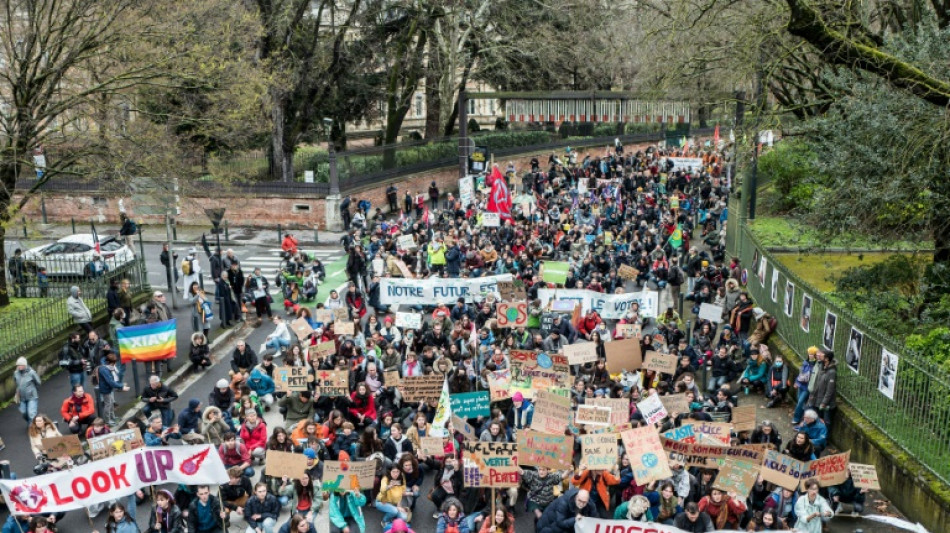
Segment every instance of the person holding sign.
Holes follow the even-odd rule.
[[[594,503],[590,501],[591,496],[589,491],[582,489],[578,490],[574,489],[566,492],[545,509],[536,526],[536,531],[547,533],[574,533],[576,522],[586,517],[598,517],[597,509]]]
[[[605,519],[611,517],[610,508],[610,504],[609,487],[618,485],[620,481],[616,471],[616,466],[612,471],[602,470],[589,470],[583,460],[581,465],[571,480],[572,484],[582,490],[589,493],[590,503],[594,505],[596,509],[596,515]]]
[[[805,482],[806,493],[798,498],[795,504],[795,514],[797,521],[794,526],[795,530],[805,533],[822,533],[822,523],[831,518],[834,514],[826,499],[819,494],[819,485],[817,480],[810,479]]]
[[[43,439],[58,437],[62,436],[55,424],[46,414],[38,414],[33,419],[28,429],[28,433],[31,449],[34,455],[38,461],[46,455],[42,444]]]
[[[355,490],[349,490],[341,493],[335,492],[330,493],[329,506],[329,513],[330,529],[331,533],[351,533],[351,529],[349,525],[350,521],[354,522],[360,532],[365,531],[365,520],[362,512],[362,508],[366,503],[366,497],[361,491]]]
[[[841,504],[853,504],[853,512],[859,514],[863,512],[866,496],[868,490],[863,488],[857,488],[854,483],[850,469],[847,469],[847,477],[843,483],[829,487],[829,494],[836,513],[841,511]]]
[[[539,465],[536,470],[521,470],[521,483],[527,491],[526,509],[533,514],[536,527],[544,511],[555,499],[554,488],[560,486],[564,477],[562,472],[551,472],[547,466]]]

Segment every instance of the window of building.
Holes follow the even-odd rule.
[[[424,110],[423,111],[424,102],[423,95],[417,94],[415,97],[415,106],[414,115],[418,118],[423,116]]]

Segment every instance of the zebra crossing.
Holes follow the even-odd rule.
[[[256,249],[250,257],[239,258],[242,269],[247,275],[253,272],[255,268],[260,268],[263,275],[272,282],[277,274],[283,261],[281,248]],[[326,266],[345,255],[344,251],[340,249],[301,249],[311,257],[316,257]],[[272,283],[270,289],[270,293],[279,293],[280,289]]]

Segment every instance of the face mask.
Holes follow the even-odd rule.
[[[775,362],[774,365],[777,368],[781,368],[783,365],[783,363],[779,361],[777,362]]]

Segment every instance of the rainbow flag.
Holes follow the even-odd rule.
[[[124,327],[117,329],[117,334],[120,354],[122,362],[135,361],[152,361],[170,359],[175,357],[177,352],[176,341],[176,318],[165,321],[148,324]]]

